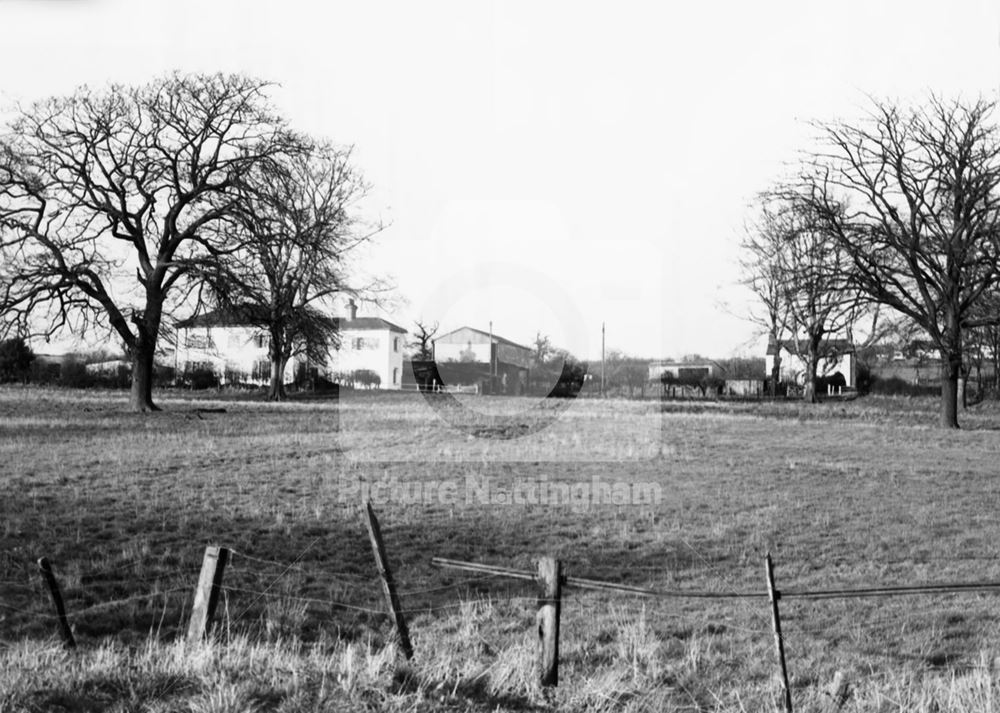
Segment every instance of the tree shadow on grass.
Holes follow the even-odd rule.
[[[25,702],[25,711],[62,711],[68,713],[88,713],[108,710],[113,707],[132,704],[138,707],[154,701],[166,702],[188,695],[199,688],[197,681],[188,677],[172,674],[147,672],[133,675],[100,675],[77,685],[32,692]]]
[[[469,679],[463,678],[456,680],[441,679],[424,677],[412,671],[400,670],[396,674],[389,691],[394,694],[415,694],[420,692],[429,697],[440,701],[447,709],[457,705],[463,710],[481,710],[540,711],[549,710],[549,707],[532,701],[528,697],[506,694],[499,694],[490,691],[487,683],[482,676]]]

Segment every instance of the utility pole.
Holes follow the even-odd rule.
[[[489,325],[489,331],[490,345],[489,343],[490,358],[489,373],[490,377],[495,376],[494,369],[494,349],[493,326],[492,320],[490,320]]]
[[[601,363],[601,387],[600,392],[602,399],[605,394],[605,323],[602,321],[602,340]]]

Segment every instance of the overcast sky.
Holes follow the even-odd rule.
[[[916,102],[929,91],[995,96],[1000,85],[1000,4],[997,0],[865,2],[658,3],[644,2],[323,2],[59,0],[0,0],[0,100],[6,104],[70,92],[79,84],[138,83],[171,70],[246,72],[279,83],[272,98],[297,128],[355,147],[358,166],[376,188],[365,210],[390,224],[366,258],[371,272],[394,277],[402,302],[386,316],[409,328],[416,317],[440,322],[444,330],[470,324],[527,344],[539,330],[580,356],[599,356],[602,321],[607,323],[607,346],[645,357],[677,357],[694,352],[716,357],[755,351],[752,326],[738,318],[748,297],[736,285],[735,251],[750,202],[811,139],[805,120],[858,116],[869,95]]]

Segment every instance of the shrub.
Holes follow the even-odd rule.
[[[60,382],[61,365],[58,363],[35,360],[30,367],[29,378],[32,383],[39,384],[55,384]]]
[[[915,384],[898,377],[882,378],[872,374],[870,378],[870,393],[882,395],[923,396],[940,395],[940,386],[932,384]]]
[[[176,378],[176,369],[172,366],[158,365],[154,365],[154,383],[160,386],[167,386],[173,384]]]
[[[866,394],[871,393],[873,376],[870,366],[859,361],[856,373],[857,382],[856,386],[859,394]]]
[[[76,357],[68,357],[61,364],[58,383],[62,386],[72,388],[86,388],[93,385],[93,378],[86,370],[85,364]]]
[[[34,354],[23,338],[14,338],[0,341],[0,383],[15,381],[28,382],[31,372],[31,365],[35,358]]]
[[[199,367],[186,372],[185,379],[186,384],[193,389],[198,390],[219,387],[219,379],[213,370],[203,367]]]

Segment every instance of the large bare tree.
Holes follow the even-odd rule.
[[[155,410],[151,392],[155,351],[165,316],[188,298],[204,273],[229,248],[212,225],[232,212],[240,185],[254,166],[281,152],[282,123],[266,100],[267,83],[237,75],[172,75],[141,86],[114,85],[100,92],[83,87],[71,96],[44,100],[18,111],[0,145],[0,326],[48,338],[67,328],[78,336],[101,327],[112,330],[121,340],[132,361],[131,407],[136,411]]]
[[[999,316],[976,310],[983,294],[997,282],[1000,238],[1000,136],[993,120],[994,103],[981,99],[975,101],[947,100],[933,96],[919,106],[904,109],[887,102],[876,102],[864,121],[819,123],[823,145],[806,160],[797,192],[851,259],[851,283],[871,299],[898,311],[920,325],[940,353],[942,372],[940,423],[945,427],[958,428],[957,393],[963,365],[963,331],[996,322]]]
[[[351,286],[349,258],[354,250],[380,230],[382,226],[360,220],[358,204],[370,191],[351,159],[351,149],[314,142],[303,137],[290,137],[286,143],[293,147],[279,159],[258,164],[240,189],[241,201],[232,217],[218,225],[226,237],[221,242],[239,247],[218,263],[219,270],[211,279],[215,301],[245,324],[252,324],[267,332],[269,339],[270,379],[269,400],[285,399],[284,376],[287,363],[296,356],[306,356],[314,363],[323,363],[339,343],[337,320],[330,315],[334,296],[369,294],[386,287],[378,283]]]

